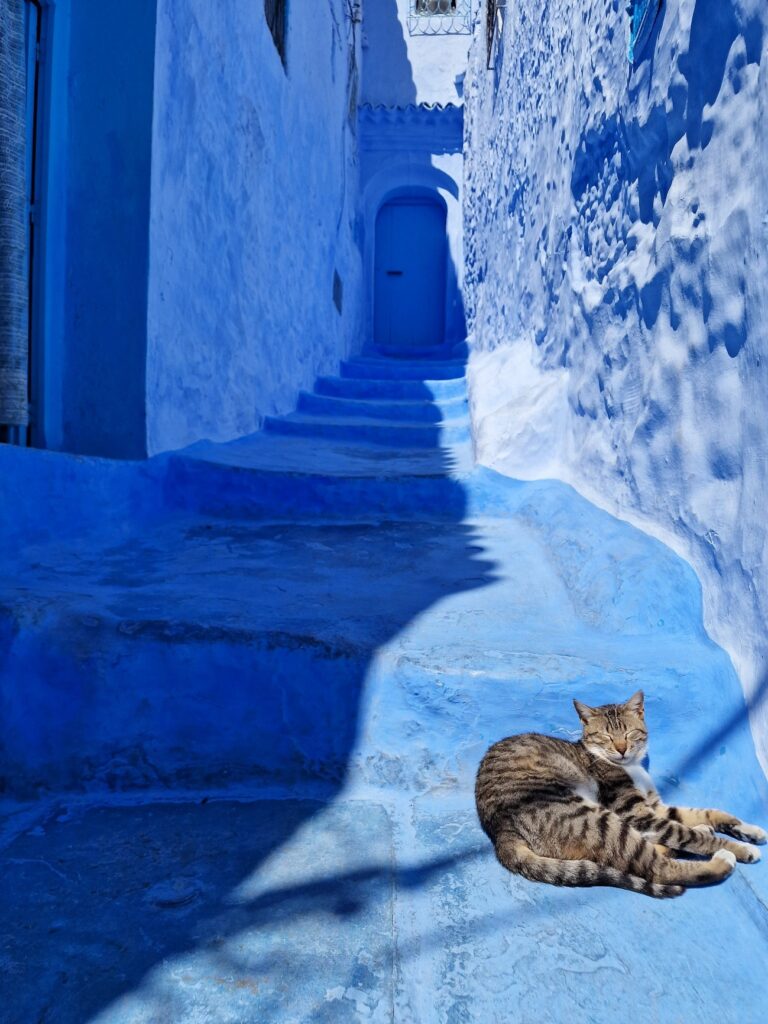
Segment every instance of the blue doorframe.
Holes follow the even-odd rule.
[[[44,436],[43,415],[44,406],[43,385],[44,373],[43,369],[44,345],[39,319],[41,277],[42,209],[42,187],[41,160],[44,143],[43,135],[44,113],[43,72],[42,68],[43,46],[44,10],[41,0],[24,0],[27,66],[26,111],[26,178],[28,213],[27,232],[28,281],[29,285],[28,324],[29,352],[28,365],[30,420],[27,439],[34,445],[41,445]]]
[[[27,16],[28,70],[27,149],[35,158],[28,166],[28,186],[31,206],[30,277],[30,394],[31,416],[29,441],[34,447],[62,448],[64,329],[64,307],[66,291],[67,121],[67,88],[69,68],[70,16],[71,0],[23,0]]]
[[[447,260],[446,205],[435,193],[418,192],[395,196],[382,205],[376,217],[374,271],[374,342],[379,349],[395,353],[415,352],[440,347],[445,339],[445,316]]]

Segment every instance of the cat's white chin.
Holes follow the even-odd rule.
[[[647,747],[644,747],[633,752],[629,755],[616,762],[625,767],[632,767],[641,766],[645,760],[647,755]]]
[[[641,765],[645,755],[637,756],[634,755],[630,756],[619,757],[608,755],[604,755],[604,759],[609,761],[611,763],[626,768],[634,767],[638,765]]]

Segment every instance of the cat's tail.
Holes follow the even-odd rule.
[[[498,860],[505,868],[530,880],[568,887],[612,886],[629,890],[658,898],[672,898],[682,895],[685,890],[683,886],[653,882],[641,877],[625,873],[615,868],[598,864],[588,860],[568,860],[543,857],[536,854],[517,836],[503,831],[496,838],[495,849]]]

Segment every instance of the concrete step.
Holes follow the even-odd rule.
[[[332,396],[360,399],[446,401],[466,396],[466,382],[464,378],[458,378],[446,380],[414,380],[372,379],[348,377],[319,377],[315,384],[315,393]]]
[[[369,522],[281,521],[179,515],[125,535],[121,523],[109,522],[87,536],[31,546],[16,556],[0,587],[0,628],[6,644],[0,688],[6,728],[0,773],[7,791],[29,796],[41,780],[60,790],[82,782],[120,788],[271,778],[275,782],[352,780],[389,791],[423,794],[428,786],[458,788],[469,800],[476,766],[491,739],[539,721],[548,732],[575,716],[569,707],[575,680],[586,701],[608,692],[624,693],[630,679],[647,681],[660,742],[681,754],[709,730],[701,709],[724,720],[739,685],[725,653],[714,649],[701,631],[701,605],[694,573],[645,536],[591,508],[561,483],[539,482],[505,487],[504,517],[475,519],[456,506],[452,520],[381,522],[372,508]],[[680,718],[692,698],[673,689],[681,671],[707,683],[686,741]],[[729,754],[744,768],[750,740],[745,722],[740,741],[729,735]],[[61,693],[71,694],[71,714],[53,713]],[[598,576],[600,604],[582,587]],[[665,620],[660,624],[656,596],[664,586]],[[745,771],[730,785],[743,787]]]
[[[468,411],[467,398],[463,397],[438,402],[427,399],[401,400],[355,399],[304,392],[300,392],[298,410],[311,415],[325,415],[333,417],[357,417],[400,422],[440,423],[465,417]]]
[[[264,430],[268,433],[362,441],[394,448],[402,447],[437,448],[469,441],[471,436],[468,418],[450,421],[444,424],[414,422],[410,423],[396,423],[390,420],[379,420],[360,417],[343,417],[335,418],[294,413],[283,417],[265,417]]]
[[[226,444],[203,442],[170,457],[164,496],[172,507],[219,517],[238,515],[259,519],[314,516],[327,520],[375,516],[375,520],[461,519],[467,511],[468,481],[474,476],[471,444],[458,445],[451,448],[410,448],[390,449],[377,444],[264,432]],[[476,506],[486,514],[495,514],[493,490],[484,487]],[[504,494],[504,510],[508,507],[508,496]]]
[[[341,363],[341,376],[358,379],[381,379],[429,381],[434,380],[455,380],[465,377],[465,363],[461,361],[401,361],[389,359],[359,358]]]

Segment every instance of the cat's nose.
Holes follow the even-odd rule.
[[[616,740],[614,745],[618,753],[623,755],[627,749],[627,740]]]

